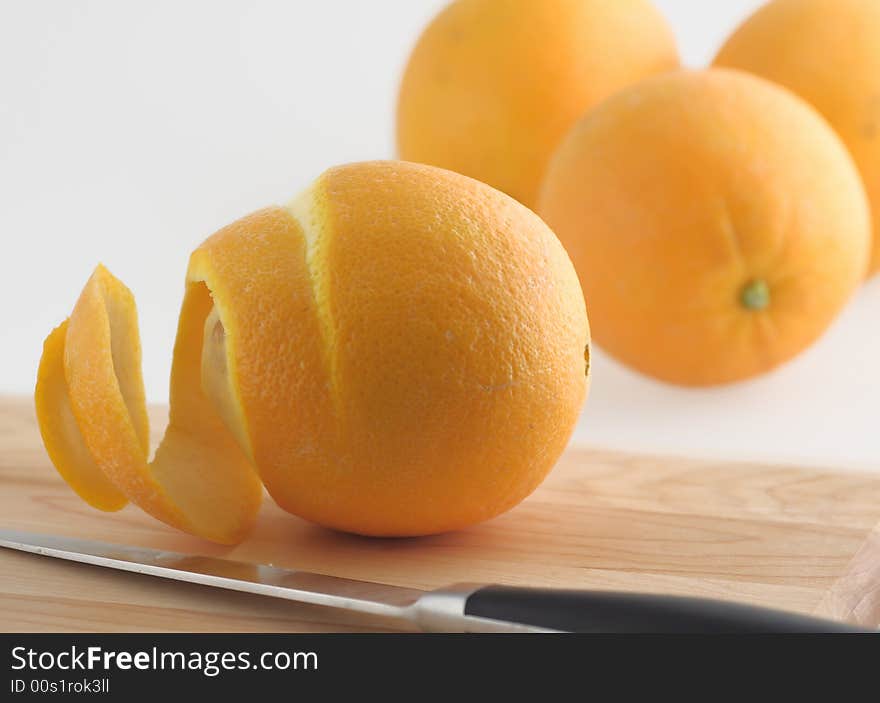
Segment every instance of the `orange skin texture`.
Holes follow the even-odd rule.
[[[171,425],[152,463],[147,463],[146,426],[134,304],[129,292],[101,266],[89,281],[68,322],[47,339],[37,390],[38,417],[51,459],[79,494],[99,509],[118,509],[121,496],[177,528],[223,543],[241,541],[256,517],[263,484],[282,508],[321,525],[366,535],[413,536],[458,529],[492,517],[515,506],[540,484],[566,445],[586,395],[589,377],[589,331],[584,302],[575,271],[559,241],[536,215],[512,199],[477,181],[437,168],[400,162],[369,162],[330,169],[288,206],[265,208],[215,233],[192,254],[172,373]],[[74,406],[73,419],[65,419],[64,401]]]
[[[728,40],[715,59],[715,65],[746,70],[781,84],[804,98],[820,111],[845,142],[858,166],[867,191],[873,214],[874,241],[869,275],[880,271],[880,4],[874,0],[776,0],[764,6],[741,26]]]
[[[556,145],[587,110],[616,91],[647,76],[679,67],[679,60],[672,30],[651,3],[643,0],[457,0],[440,13],[423,33],[409,60],[398,96],[397,139],[400,158],[441,166],[486,182],[534,208],[543,173]]]
[[[672,73],[653,78],[610,99],[579,122],[556,154],[543,189],[539,211],[569,251],[580,276],[596,341],[618,360],[646,374],[677,384],[699,386],[732,382],[764,373],[796,355],[823,333],[859,285],[866,269],[870,246],[870,216],[865,194],[852,159],[834,132],[808,104],[774,84],[735,70]],[[743,292],[753,281],[763,281],[770,295],[767,306],[757,310],[744,304]]]

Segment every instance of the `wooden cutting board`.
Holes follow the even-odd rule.
[[[117,514],[103,514],[82,503],[54,472],[42,448],[29,400],[0,398],[0,527],[66,535],[299,568],[336,575],[428,589],[462,581],[579,588],[636,590],[690,594],[738,600],[843,619],[876,628],[880,621],[880,476],[779,466],[643,456],[571,447],[544,485],[519,508],[484,525],[453,534],[417,539],[367,539],[327,531],[282,512],[267,498],[256,530],[246,544],[226,549],[178,533],[130,507]],[[118,572],[0,549],[0,631],[353,631],[382,629],[382,623],[335,611]],[[161,408],[154,413],[158,431],[165,425]]]

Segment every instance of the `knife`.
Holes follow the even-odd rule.
[[[431,591],[421,590],[217,558],[206,557],[64,537],[0,529],[0,547],[92,565],[367,614],[434,632],[577,632],[600,633],[747,633],[864,632],[850,625],[786,612],[703,598],[621,592],[560,590],[473,584],[461,584]]]

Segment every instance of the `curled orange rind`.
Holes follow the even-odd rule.
[[[204,282],[189,280],[181,314],[172,372],[170,423],[152,461],[148,461],[149,446],[147,414],[141,372],[136,310],[131,292],[100,265],[87,283],[69,319],[48,336],[40,366],[36,391],[37,416],[46,447],[59,472],[85,501],[102,510],[118,510],[130,501],[155,517],[182,530],[225,544],[240,541],[250,528],[260,504],[263,489],[250,461],[200,385],[203,325],[212,308],[212,297]]]

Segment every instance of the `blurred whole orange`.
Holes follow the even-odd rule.
[[[797,93],[820,111],[843,139],[858,165],[873,211],[874,244],[869,273],[876,273],[880,268],[880,3],[876,0],[774,0],[763,7],[743,24],[728,40],[715,59],[715,64],[749,71],[779,83]]]
[[[837,135],[811,106],[779,86],[746,73],[721,69],[698,72],[677,72],[649,79],[614,96],[588,114],[563,141],[549,169],[538,210],[564,243],[579,273],[589,308],[594,339],[616,358],[645,373],[680,385],[706,385],[730,382],[760,374],[793,357],[823,333],[864,277],[870,248],[870,217],[865,193],[853,161]]]
[[[679,66],[673,33],[659,12],[646,0],[457,0],[442,11],[424,32],[410,57],[400,89],[397,126],[398,152],[402,159],[437,165],[482,180],[533,208],[544,170],[555,146],[581,115],[604,98],[635,81]]]

